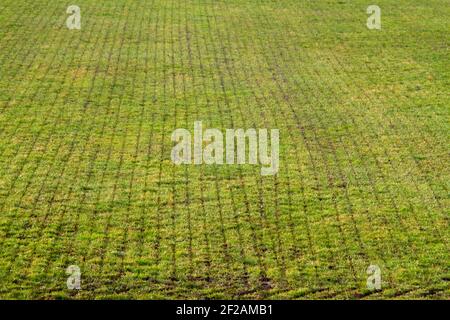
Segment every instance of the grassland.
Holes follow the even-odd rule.
[[[78,0],[74,3],[57,0],[2,0],[0,4],[0,298],[60,299],[129,298],[143,299],[200,298],[299,299],[450,298],[449,245],[449,169],[450,69],[449,54],[450,6],[447,0],[348,1],[152,0]],[[258,166],[176,166],[170,161],[171,133],[176,128],[191,128],[197,119],[210,128],[278,128],[280,132],[280,170],[277,176],[261,177]],[[378,265],[382,273],[382,290],[373,292],[366,289],[367,266]],[[366,8],[373,3],[382,8],[382,30],[368,30]],[[81,7],[81,30],[66,29],[66,7],[72,3]],[[81,290],[67,290],[65,269],[72,264],[81,268]]]

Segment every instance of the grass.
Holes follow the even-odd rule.
[[[368,30],[366,24],[367,1],[284,1],[122,0],[104,1],[80,0],[82,30],[68,30],[65,25],[67,2],[56,0],[3,0],[0,9],[0,298],[62,299],[127,298],[145,299],[204,298],[297,299],[449,298],[449,129],[450,104],[449,23],[450,8],[445,0],[378,0],[382,13],[382,30]],[[207,128],[278,128],[280,132],[280,170],[277,176],[261,177],[258,166],[174,166],[170,159],[172,130],[180,127],[191,130],[198,119]],[[370,291],[366,288],[367,268],[374,264],[382,268],[382,291]],[[71,264],[81,267],[81,290],[67,290],[65,269]]]

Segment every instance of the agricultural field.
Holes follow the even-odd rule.
[[[73,0],[2,0],[0,4],[0,299],[450,299],[449,213],[450,107],[450,4],[448,0],[341,0],[337,1],[269,0]],[[178,163],[173,162],[173,131],[184,128],[193,135],[195,123],[224,132],[228,129],[279,129],[279,163],[275,174],[262,175],[260,164]],[[368,29],[366,8],[374,3],[381,8],[381,29]],[[80,28],[69,28],[70,4],[79,7]],[[74,270],[79,270],[79,288],[69,286]],[[369,288],[368,277],[379,276],[381,287]]]

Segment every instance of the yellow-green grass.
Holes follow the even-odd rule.
[[[449,298],[449,133],[450,99],[449,26],[450,7],[447,0],[376,0],[382,11],[382,30],[369,30],[366,26],[368,1],[357,0],[325,1],[177,0],[76,0],[81,10],[81,31],[66,28],[67,0],[1,0],[0,13],[0,298],[72,299],[130,298],[144,299],[205,298],[298,299]],[[280,170],[277,176],[261,176],[259,165],[175,166],[170,159],[172,130],[179,128],[193,129],[194,120],[209,128],[278,128],[280,132]],[[370,291],[366,286],[368,265],[378,265],[382,273],[382,290]],[[81,290],[68,290],[66,268],[72,264],[81,267]]]

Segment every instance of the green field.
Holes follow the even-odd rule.
[[[78,0],[74,3],[60,0],[2,0],[0,4],[0,299],[124,299],[231,298],[242,299],[450,299],[449,211],[450,149],[450,3],[446,0],[344,0],[336,1],[206,0]],[[202,121],[205,128],[267,128],[280,130],[280,167],[277,175],[261,176],[259,165],[175,165],[171,160],[171,133],[179,127],[193,131],[194,121]],[[368,30],[366,8],[373,3],[381,7],[382,30]],[[66,8],[73,3],[81,8],[81,30],[68,30]],[[81,269],[81,290],[68,290],[66,268],[76,264]],[[381,269],[382,290],[367,289],[368,266],[377,265]]]

